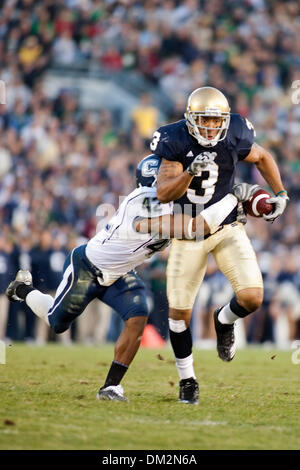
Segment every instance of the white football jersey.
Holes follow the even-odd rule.
[[[151,234],[144,234],[137,232],[134,228],[133,223],[137,217],[147,218],[173,214],[173,202],[164,204],[160,203],[156,196],[156,188],[145,187],[141,187],[136,189],[126,197],[115,214],[110,220],[104,229],[98,232],[88,243],[86,249],[86,255],[93,264],[103,272],[103,281],[98,278],[101,285],[108,286],[114,282],[120,277],[142,263],[156,252],[166,247],[171,240],[161,239]]]

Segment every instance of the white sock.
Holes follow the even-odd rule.
[[[229,304],[225,305],[219,313],[218,316],[218,320],[223,324],[231,324],[235,322],[235,321],[241,317],[237,316],[235,313],[234,314],[230,308],[230,304],[228,303]]]
[[[217,230],[221,224],[237,205],[237,198],[232,194],[228,194],[216,203],[205,209],[200,213],[205,220],[210,229],[211,234],[217,231]]]
[[[53,303],[54,299],[53,297],[47,294],[43,294],[43,293],[37,290],[32,290],[26,297],[25,302],[36,315],[47,323],[48,326],[50,326],[48,318],[48,312],[51,307]]]
[[[192,377],[196,379],[196,377],[193,366],[193,354],[191,354],[191,355],[185,358],[175,358],[176,362],[176,364],[180,379],[186,379]]]

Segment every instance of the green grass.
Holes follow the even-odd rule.
[[[49,345],[45,347],[33,347],[15,344],[7,348],[7,364],[0,367],[0,449],[60,449],[143,450],[164,449],[172,450],[233,449],[300,449],[300,403],[299,392],[300,365],[292,365],[290,352],[253,349],[238,351],[233,363],[224,363],[217,358],[215,351],[194,350],[195,366],[200,386],[200,406],[178,404],[178,379],[171,349],[153,350],[141,349],[124,379],[123,384],[129,403],[99,401],[95,399],[98,388],[103,385],[113,354],[113,346],[95,347]]]

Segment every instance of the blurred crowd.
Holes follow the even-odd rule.
[[[300,77],[300,3],[296,1],[234,0],[137,1],[133,0],[8,0],[0,2],[0,79],[6,83],[6,104],[0,105],[0,277],[2,314],[0,320],[0,337],[46,341],[50,333],[38,330],[33,317],[22,304],[9,307],[3,294],[7,285],[19,267],[33,269],[35,283],[41,290],[53,292],[59,280],[66,252],[94,234],[99,220],[96,214],[98,206],[106,202],[117,208],[119,196],[128,194],[135,186],[134,175],[137,162],[148,153],[152,133],[161,123],[161,111],[153,103],[151,95],[145,90],[132,114],[131,131],[124,134],[110,110],[105,108],[98,113],[80,109],[78,96],[71,90],[63,89],[51,100],[43,85],[45,74],[54,66],[68,69],[75,64],[95,64],[111,74],[136,72],[148,80],[150,90],[154,85],[169,98],[173,110],[166,115],[166,123],[182,118],[188,94],[194,89],[206,85],[216,86],[228,96],[232,111],[240,113],[251,121],[256,129],[257,141],[270,150],[279,164],[283,180],[291,199],[285,214],[272,224],[253,219],[248,221],[247,230],[258,256],[265,280],[266,290],[264,305],[245,326],[245,337],[248,342],[274,341],[280,344],[299,336],[300,300],[300,123],[300,94],[292,87]],[[195,307],[194,337],[211,338],[210,324],[211,310],[220,300],[221,291],[226,302],[232,291],[212,261],[203,288]],[[140,270],[148,282],[152,321],[163,336],[167,337],[167,305],[165,297],[165,274],[167,252],[158,256]],[[89,316],[84,314],[85,322],[64,339],[80,338],[102,341],[108,338],[114,339],[121,325],[109,324],[111,315],[101,303],[90,315],[97,327],[86,328]],[[266,185],[253,165],[241,164],[237,179]]]

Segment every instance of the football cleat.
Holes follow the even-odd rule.
[[[192,377],[187,379],[182,379],[179,384],[180,388],[179,398],[179,402],[183,403],[192,404],[198,404],[199,402],[199,388],[197,380]]]
[[[10,301],[15,302],[22,302],[25,300],[17,296],[16,291],[17,287],[20,285],[24,284],[30,286],[32,286],[32,277],[31,273],[27,270],[19,270],[16,276],[15,280],[10,283],[6,290],[6,295]]]
[[[214,313],[214,322],[217,338],[217,349],[219,357],[224,361],[229,362],[234,358],[236,347],[235,349],[235,345],[234,324],[222,324],[218,319],[218,315],[222,308],[222,307],[217,309]]]
[[[96,398],[100,400],[105,400],[120,401],[129,402],[128,398],[124,396],[124,393],[123,388],[120,384],[116,386],[101,387],[98,392]]]

